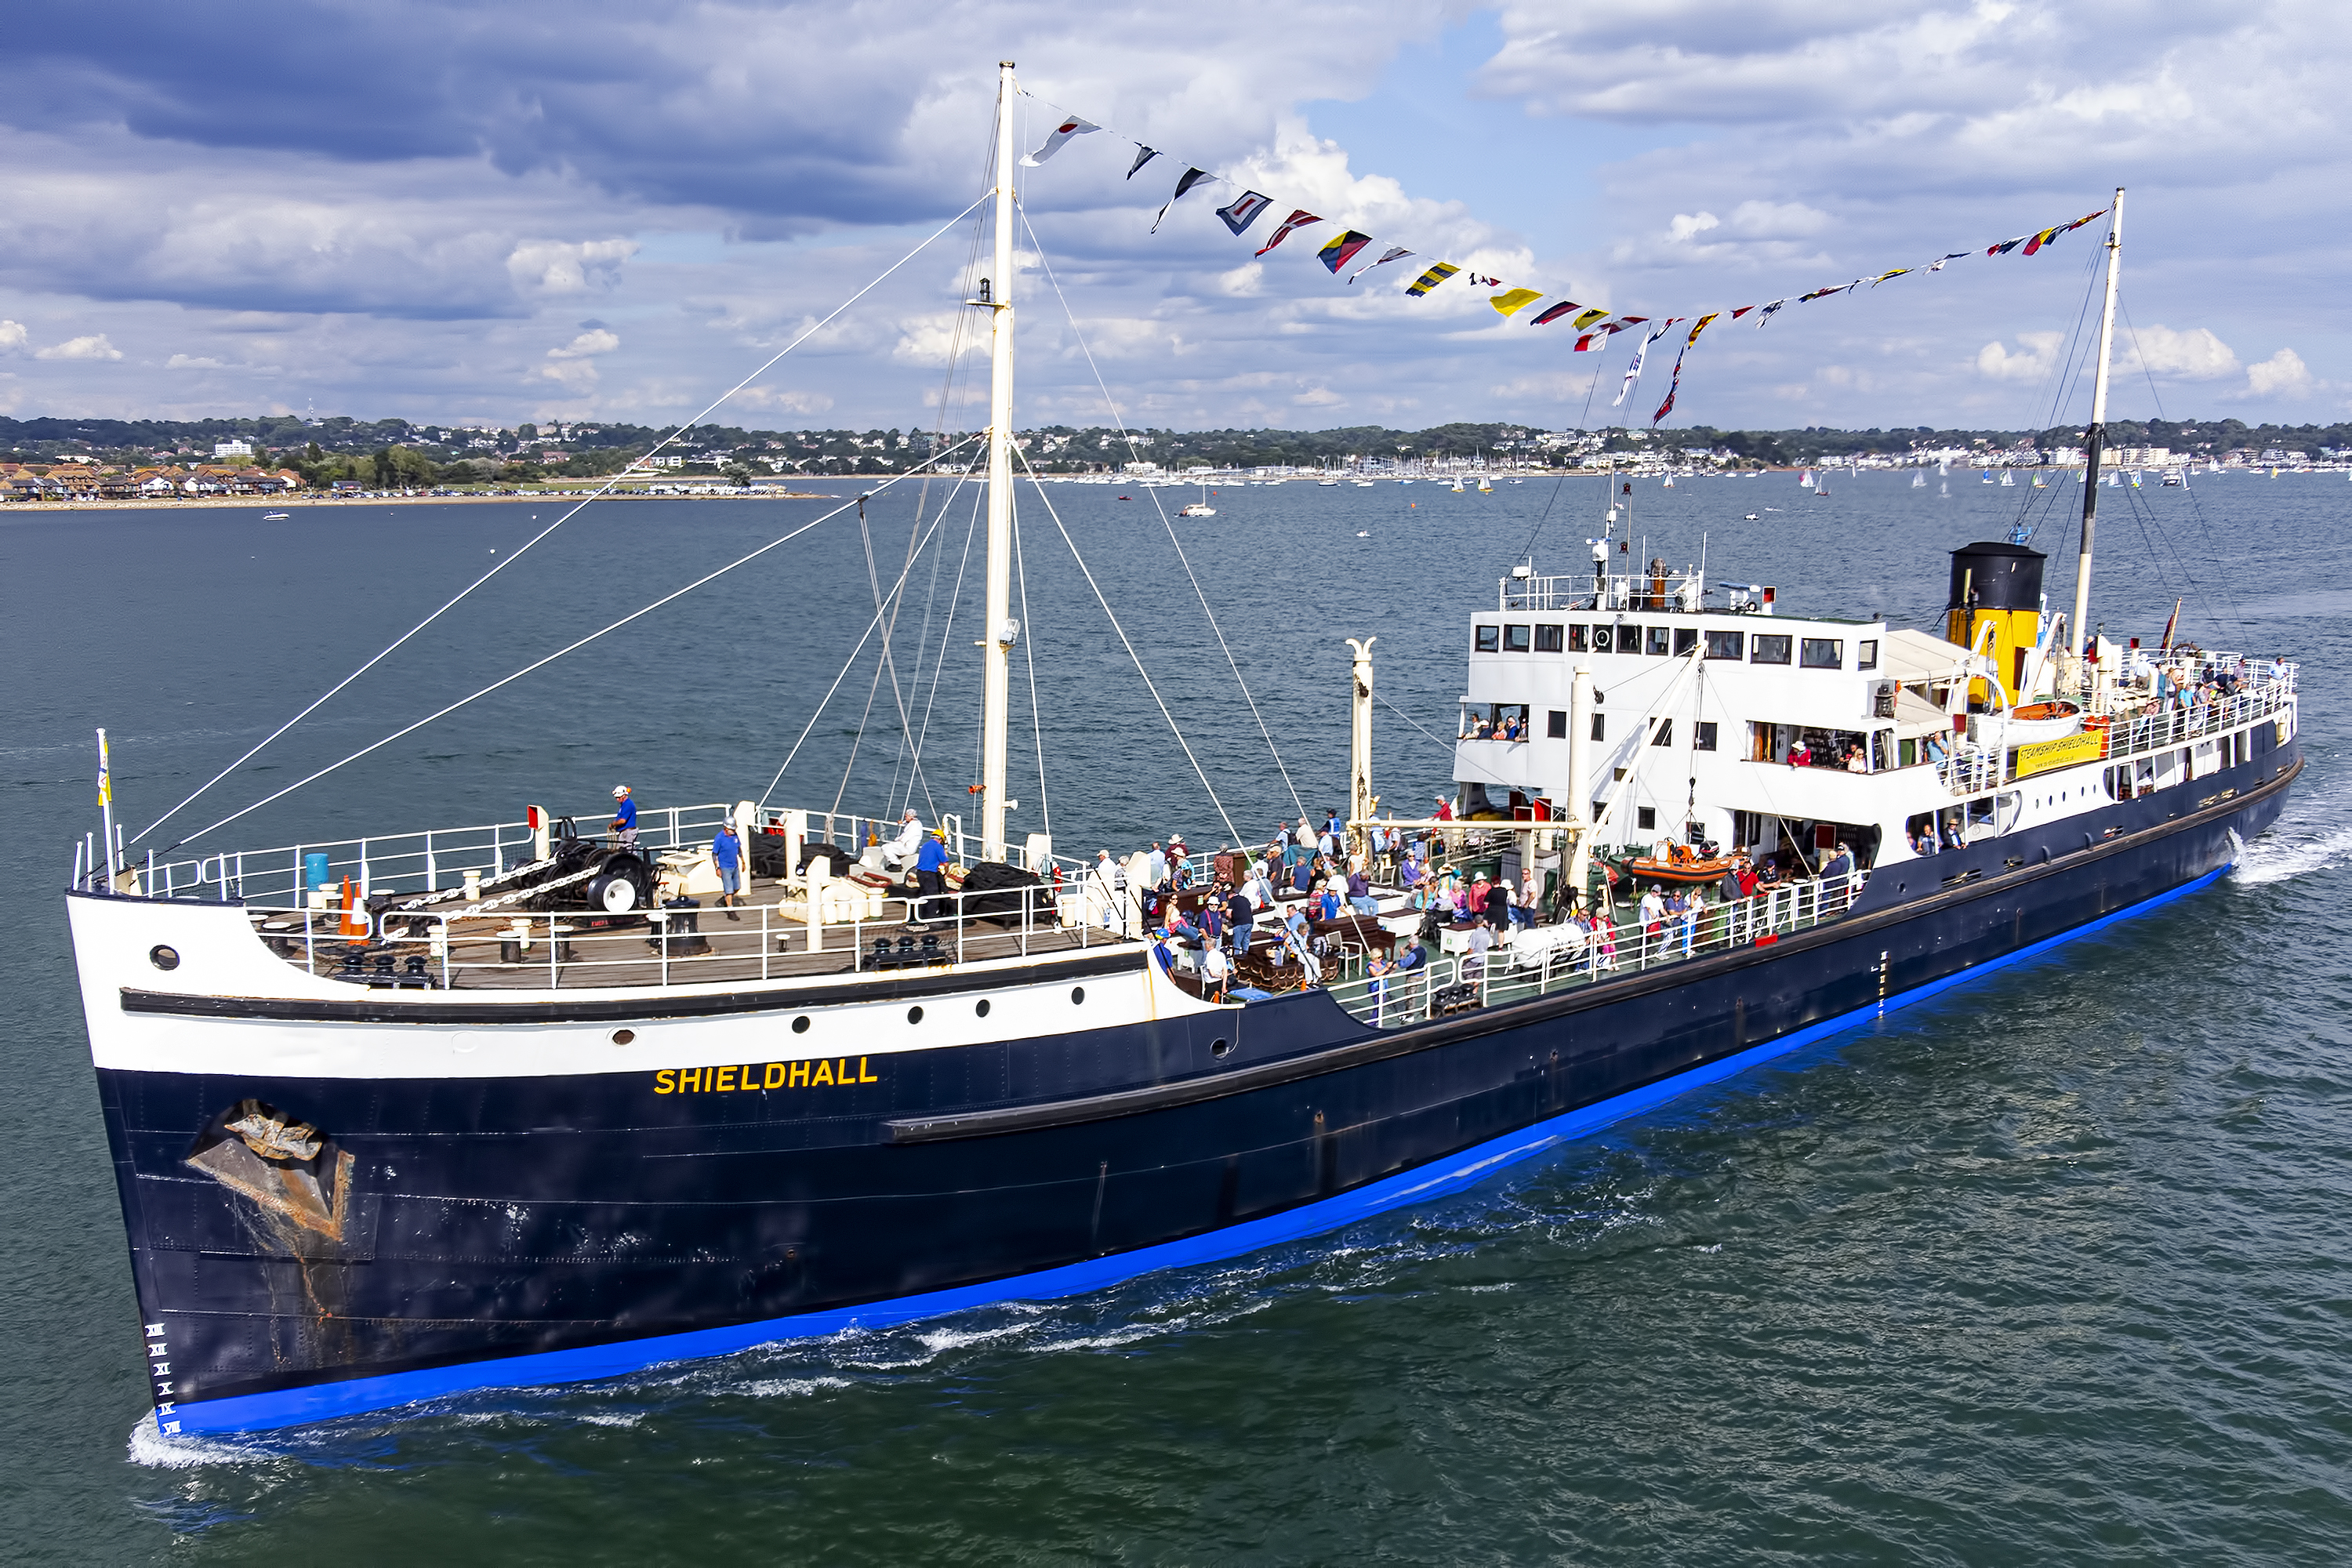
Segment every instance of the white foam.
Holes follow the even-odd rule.
[[[147,1468],[178,1469],[214,1466],[266,1463],[282,1457],[281,1452],[253,1437],[219,1435],[165,1435],[159,1431],[155,1418],[150,1414],[138,1419],[129,1436],[127,1446],[130,1461]]]
[[[2352,826],[2324,832],[2275,830],[2248,847],[2231,874],[2242,886],[2262,886],[2352,862]]]
[[[851,1387],[850,1380],[826,1376],[804,1378],[772,1378],[730,1385],[721,1391],[761,1398],[806,1396],[825,1389]]]

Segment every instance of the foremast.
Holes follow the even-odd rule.
[[[1011,616],[1012,497],[1012,421],[1014,313],[1011,300],[1013,266],[1013,149],[1014,65],[1001,61],[996,126],[993,264],[991,278],[982,281],[981,300],[991,310],[991,380],[988,458],[982,782],[982,859],[999,862],[1006,860],[1006,791],[1010,653],[1020,628]]]
[[[2073,615],[2067,629],[2067,640],[2088,655],[2095,652],[2086,628],[2103,448],[2105,444],[2110,354],[2119,279],[2121,212],[2126,190],[2116,188],[2106,247],[2105,289],[2091,417],[2086,438],[2085,489]]]

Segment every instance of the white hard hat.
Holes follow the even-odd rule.
[[[630,794],[630,787],[624,784],[614,786],[612,793],[615,798],[625,797]]]

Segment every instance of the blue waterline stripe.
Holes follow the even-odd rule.
[[[725,1327],[194,1403],[156,1417],[165,1432],[201,1433],[264,1430],[310,1423],[487,1388],[532,1386],[620,1377],[659,1363],[718,1356],[782,1340],[887,1327],[1011,1300],[1054,1299],[1088,1293],[1150,1272],[1223,1259],[1335,1229],[1351,1221],[1458,1192],[1525,1160],[1886,1014],[2148,911],[2207,887],[2229,868],[2224,867],[2176,889],[2050,939],[1655,1083],[1571,1111],[1342,1194],[1195,1237],[1007,1279],[851,1307]]]

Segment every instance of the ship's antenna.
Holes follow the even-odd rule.
[[[2109,377],[2109,360],[2116,303],[2120,259],[2120,225],[2125,189],[2117,186],[2111,213],[2110,231],[2106,240],[2106,270],[2091,419],[2086,439],[2086,468],[2080,549],[2070,635],[2079,637],[2081,627],[2087,624],[2090,585]]]
[[[1010,646],[1018,630],[1010,617],[1013,347],[1013,153],[1014,65],[1001,61],[996,130],[993,276],[985,300],[992,316],[985,572],[984,667],[982,752],[982,859],[1001,862],[1006,859],[1005,828]]]

